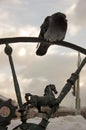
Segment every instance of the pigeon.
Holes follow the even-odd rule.
[[[66,15],[60,12],[58,12],[50,16],[47,16],[44,21],[40,28],[39,38],[44,39],[48,42],[42,42],[37,44],[37,48],[36,53],[37,55],[42,56],[46,54],[48,49],[52,43],[50,42],[62,41],[65,37],[65,36],[67,29],[67,22]]]

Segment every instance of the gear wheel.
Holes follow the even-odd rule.
[[[6,122],[10,122],[13,117],[15,117],[15,112],[17,108],[17,106],[14,106],[11,99],[9,99],[6,101],[0,99],[0,125],[1,123],[1,122],[6,123]]]

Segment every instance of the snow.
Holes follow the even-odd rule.
[[[86,130],[86,120],[80,115],[76,116],[66,116],[60,117],[56,118],[58,117],[52,118],[49,120],[50,122],[48,125],[46,130]],[[12,128],[13,128],[21,123],[19,119],[17,120],[12,120],[11,125],[9,125],[8,130],[12,130]],[[28,122],[34,123],[38,124],[41,120],[41,118],[37,117],[31,119],[29,119]]]

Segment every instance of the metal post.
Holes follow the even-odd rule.
[[[12,58],[12,48],[8,45],[6,45],[5,50],[5,52],[8,56],[11,69],[13,77],[14,85],[17,99],[20,109],[22,105],[22,101],[20,89],[17,78],[14,66]]]
[[[75,94],[76,98],[75,103],[76,112],[75,113],[76,115],[80,114],[80,73],[76,82]],[[78,52],[78,56],[77,69],[80,65],[81,61],[80,52]]]

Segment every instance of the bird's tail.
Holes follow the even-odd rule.
[[[40,56],[42,56],[46,54],[48,49],[51,44],[50,43],[46,43],[44,42],[42,43],[38,43],[37,46],[36,54]]]
[[[36,47],[38,49],[40,45],[40,43],[38,43]]]

